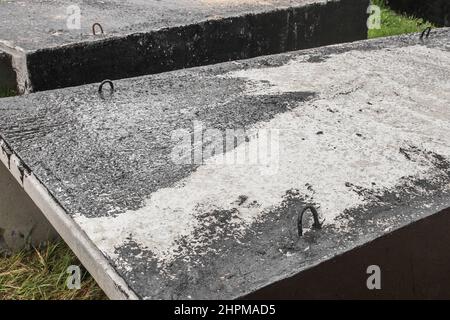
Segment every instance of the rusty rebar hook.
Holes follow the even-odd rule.
[[[96,31],[96,27],[99,27],[101,34],[104,34],[104,32],[103,28],[100,23],[94,23],[92,26],[92,32],[94,36],[97,35]]]
[[[423,38],[426,37],[428,39],[430,35],[432,29],[431,27],[427,27],[426,30],[425,28],[421,34],[420,39],[421,40],[423,41]]]
[[[319,230],[322,229],[323,221],[322,223],[320,222],[318,213],[315,207],[311,206],[308,206],[303,209],[303,211],[299,214],[298,219],[298,233],[299,237],[303,236],[303,217],[306,211],[311,211],[313,215],[314,222],[312,226],[312,228]]]
[[[98,89],[98,92],[101,97],[102,98],[104,99],[103,91],[103,87],[105,84],[109,84],[110,88],[110,95],[112,95],[113,94],[115,90],[113,82],[110,80],[105,80],[101,82]]]

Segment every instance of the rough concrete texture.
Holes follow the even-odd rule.
[[[58,238],[58,234],[52,227],[29,197],[11,175],[3,164],[0,164],[0,254],[4,253],[8,254],[32,246],[36,247],[48,240],[53,240]]]
[[[336,43],[365,39],[367,35],[366,25],[368,0],[195,0],[189,1],[181,0],[77,1],[81,11],[81,30],[68,29],[67,22],[74,11],[68,6],[76,4],[71,0],[44,1],[40,0],[26,1],[0,1],[0,50],[9,51],[19,60],[16,68],[22,75],[17,79],[21,91],[38,91],[90,83],[110,79],[117,79],[161,72],[177,69],[288,51]],[[103,27],[105,34],[93,36],[91,26],[98,21]]]
[[[291,276],[450,206],[450,145],[448,136],[450,91],[450,29],[432,31],[429,39],[421,41],[417,34],[333,46],[118,81],[112,97],[105,91],[101,98],[95,84],[0,100],[0,135],[6,145],[21,159],[25,172],[36,177],[136,293],[140,298],[238,298],[281,279]],[[303,237],[298,237],[297,216],[308,205],[315,205],[324,224],[322,230],[311,229],[306,217]],[[227,129],[245,131],[234,139],[222,141]]]
[[[430,21],[440,26],[450,26],[450,0],[388,0],[388,4],[395,10],[409,14],[415,15],[422,18]]]

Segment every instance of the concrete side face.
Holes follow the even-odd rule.
[[[0,90],[16,90],[17,88],[17,84],[16,75],[13,68],[12,61],[12,57],[4,52],[0,51]]]
[[[283,280],[261,289],[243,298],[245,299],[427,299],[450,299],[450,251],[447,246],[450,241],[450,208],[413,224],[366,244],[361,247],[332,259],[297,275]],[[367,283],[374,271],[367,272],[370,266],[378,266],[380,270],[380,289],[369,290]]]
[[[326,2],[301,1],[291,3],[292,7],[279,5],[261,10],[244,10],[238,14],[240,5],[230,5],[235,7],[235,16],[226,15],[207,20],[203,19],[190,24],[169,26],[165,28],[155,30],[149,29],[139,33],[107,37],[101,41],[85,41],[64,46],[51,47],[29,52],[27,56],[27,65],[32,90],[39,91],[78,85],[101,81],[105,79],[119,79],[215,63],[326,45],[364,39],[368,36],[366,26],[368,1],[364,0],[342,0]],[[224,9],[219,7],[215,12],[220,15]]]
[[[389,0],[389,5],[395,10],[406,13],[415,15],[422,18],[430,21],[435,24],[439,26],[450,26],[450,2],[447,0],[428,0],[424,1],[410,0]]]
[[[101,37],[108,38],[124,36],[136,33],[143,33],[168,28],[197,24],[203,21],[223,19],[242,16],[249,14],[258,14],[295,7],[307,6],[313,4],[324,4],[328,2],[340,2],[340,0],[207,0],[168,0],[164,1],[152,0],[116,0],[104,1],[94,0],[74,2],[70,0],[32,0],[25,2],[18,0],[5,0],[0,3],[0,21],[4,22],[0,27],[1,41],[12,47],[19,47],[25,50],[30,51],[67,45],[80,42],[89,42],[94,41]],[[92,27],[93,23],[99,23],[103,26],[104,34],[100,36],[93,36]],[[366,0],[353,0],[355,4]]]
[[[24,248],[37,247],[44,242],[57,239],[58,234],[43,215],[2,163],[0,163],[0,252],[7,253],[15,252]]]
[[[334,46],[118,81],[114,95],[99,97],[97,85],[89,85],[0,100],[0,136],[62,207],[71,221],[78,226],[140,298],[238,298],[310,269],[321,263],[450,207],[450,149],[448,130],[450,124],[448,78],[450,63],[450,29],[434,30],[428,40],[420,41],[417,34]],[[305,216],[304,235],[300,238],[296,220],[307,205],[315,206],[324,225],[320,231],[310,227],[309,215]],[[232,142],[221,139],[231,129]]]

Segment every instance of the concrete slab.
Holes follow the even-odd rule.
[[[38,91],[84,84],[110,79],[118,79],[213,63],[246,58],[336,43],[365,39],[367,35],[366,25],[368,0],[191,0],[150,0],[106,1],[36,0],[31,1],[9,0],[0,2],[0,49],[15,57],[14,69],[18,72],[17,80],[20,91]],[[104,34],[96,27],[97,35],[93,36],[92,25],[99,22],[103,28]],[[81,15],[81,29],[69,29],[77,26],[76,15],[79,11]],[[73,7],[75,3],[79,9]]]
[[[446,0],[424,0],[420,1],[414,0],[388,0],[388,4],[395,10],[409,14],[417,16],[430,21],[439,26],[450,26],[450,1]]]
[[[450,207],[450,141],[448,137],[450,90],[450,29],[433,30],[428,39],[420,40],[418,34],[313,49],[113,82],[116,91],[111,95],[105,85],[102,97],[94,84],[0,100],[0,132],[3,148],[13,151],[0,157],[3,162],[104,289],[112,298],[237,298],[260,292],[265,287],[318,268],[322,264],[394,234],[400,229]],[[314,206],[323,225],[320,229],[311,227],[311,214],[306,212],[302,226],[303,236],[299,236],[298,217],[309,206]],[[292,286],[284,286],[285,294],[294,293]]]

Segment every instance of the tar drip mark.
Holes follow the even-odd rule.
[[[406,159],[411,161],[411,158],[409,154],[409,150],[407,150],[404,148],[400,148],[399,151],[402,155],[404,155]]]
[[[307,60],[307,62],[314,63],[318,63],[326,61],[328,58],[328,56],[314,55],[310,56]]]
[[[126,298],[129,299],[131,298],[129,293],[123,288],[124,287],[116,283],[114,283],[114,287],[116,291],[117,292],[118,292]]]
[[[244,195],[240,195],[238,201],[238,205],[240,206],[246,202],[248,200],[248,196]]]
[[[20,173],[20,178],[22,185],[24,181],[25,174],[29,176],[30,174],[31,176],[31,169],[27,166],[21,161],[19,165],[17,167]]]
[[[1,142],[0,140],[0,144],[2,152],[4,152],[7,157],[8,161],[8,169],[10,169],[10,163],[12,154],[13,154],[11,150],[7,144],[2,140]]]

